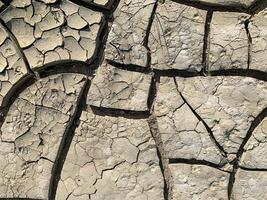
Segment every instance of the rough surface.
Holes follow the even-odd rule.
[[[92,83],[88,96],[88,104],[93,106],[110,108],[127,110],[146,111],[147,109],[147,102],[151,80],[151,75],[134,72],[130,72],[125,70],[119,69],[108,64],[101,66],[98,71]]]
[[[99,35],[104,24],[104,20],[102,18],[102,14],[74,4],[68,0],[54,1],[46,1],[42,2],[33,0],[32,3],[24,4],[22,2],[14,3],[3,12],[0,16],[8,26],[17,39],[21,48],[23,48],[32,68],[40,67],[47,63],[54,61],[71,59],[72,60],[87,61],[94,58]],[[24,10],[20,8],[27,6]]]
[[[23,60],[21,55],[18,51],[17,45],[14,42],[10,37],[8,33],[4,27],[0,24],[0,106],[3,102],[4,98],[15,83],[24,76],[27,72],[26,64]]]
[[[0,2],[0,199],[81,200],[229,200],[265,200],[267,191],[266,177],[267,169],[267,104],[266,15],[267,1],[261,0],[85,0],[6,0]]]
[[[233,196],[231,196],[235,199],[249,200],[250,199],[266,199],[267,197],[266,191],[267,189],[266,176],[267,178],[267,172],[253,171],[249,171],[241,170],[237,172],[237,177],[236,184],[234,188]]]
[[[114,18],[115,18],[108,37],[107,42],[105,53],[106,58],[119,63],[139,65],[143,67],[147,67],[147,49],[144,43],[145,38],[148,25],[154,5],[157,0],[121,0],[114,14]]]
[[[178,86],[178,89],[193,109],[205,122],[209,126],[213,132],[215,137],[222,147],[229,153],[236,153],[248,131],[253,120],[267,105],[267,90],[265,83],[252,78],[234,77],[197,77],[195,78],[176,78]]]
[[[266,72],[267,70],[267,61],[265,57],[267,51],[267,47],[266,40],[267,36],[266,31],[267,27],[263,19],[267,18],[266,17],[266,9],[264,9],[264,10],[257,14],[251,18],[251,21],[248,26],[252,38],[251,51],[251,59],[250,68],[252,69],[261,70]]]
[[[204,125],[191,110],[189,106],[182,98],[176,86],[173,78],[166,78],[161,78],[155,103],[155,114],[157,117],[158,126],[162,139],[165,151],[167,155],[166,156],[171,159],[176,158],[190,159],[203,160],[214,163],[219,164],[223,162],[223,158],[219,150],[212,140],[209,134]]]
[[[249,46],[248,37],[245,28],[245,21],[249,16],[245,14],[225,12],[214,12],[211,23],[210,40],[210,53],[209,60],[210,64],[209,68],[212,70],[226,69],[239,68],[244,68],[244,69],[248,68],[248,44]]]
[[[267,169],[267,146],[266,142],[267,134],[267,119],[265,118],[258,126],[252,134],[252,136],[245,147],[245,151],[244,154],[242,158],[241,164],[243,167],[255,169],[259,168],[260,169]]]
[[[127,199],[131,200],[136,199],[141,199],[158,200],[163,199],[163,181],[156,150],[155,142],[153,140],[146,120],[142,119],[126,119],[122,117],[96,116],[90,109],[83,112],[77,129],[70,148],[69,153],[66,159],[58,189],[57,195],[57,199],[66,199],[67,196],[79,198],[84,195],[94,200],[97,199]]]
[[[206,16],[206,11],[195,8],[189,6],[181,5],[169,0],[166,0],[164,4],[159,4],[158,8],[155,14],[150,34],[149,41],[148,45],[151,52],[151,64],[153,68],[162,70],[167,69],[188,69],[197,70],[201,69],[202,57],[203,51],[204,31]]]
[[[40,80],[22,92],[12,105],[1,128],[0,163],[0,175],[1,179],[0,192],[0,197],[3,198],[7,197],[12,198],[26,198],[47,199],[50,177],[51,179],[51,170],[55,161],[62,137],[73,113],[76,106],[78,97],[85,82],[82,75],[68,74],[63,75],[56,75]],[[67,84],[69,87],[65,89],[63,84]]]
[[[173,188],[173,194],[172,199],[214,199],[227,200],[227,189],[229,174],[207,166],[195,165],[179,164],[174,165],[170,165],[170,170],[172,173],[174,185]]]

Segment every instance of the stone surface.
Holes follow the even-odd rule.
[[[23,91],[11,106],[4,122],[1,128],[0,149],[0,175],[1,179],[0,190],[0,198],[23,198],[46,199],[48,198],[49,183],[51,178],[51,171],[56,158],[59,147],[64,133],[69,123],[71,117],[77,105],[78,97],[85,82],[85,77],[81,75],[68,74],[62,75],[55,75],[48,78],[41,79]]]
[[[166,78],[161,78],[155,103],[155,114],[157,117],[158,126],[161,137],[163,142],[163,146],[168,158],[172,158],[173,159],[177,158],[203,160],[217,164],[222,164],[224,159],[216,145],[213,142],[210,135],[206,129],[204,125],[195,115],[190,109],[188,105],[184,102],[179,93],[175,85],[173,78]]]
[[[128,119],[121,117],[97,116],[89,109],[83,112],[64,165],[60,180],[56,199],[66,199],[66,197],[76,198],[80,199],[84,195],[93,200],[100,199],[106,200],[111,199],[127,199],[131,200],[136,199],[163,200],[163,181],[156,150],[155,142],[153,140],[146,120],[142,119]]]
[[[151,75],[135,72],[131,72],[114,67],[108,64],[101,66],[98,70],[96,75],[92,82],[91,88],[90,88],[87,101],[88,104],[93,106],[109,108],[129,110],[136,111],[145,111],[148,109],[147,104],[148,97],[151,81]]]
[[[7,24],[12,32],[18,40],[21,48],[26,48],[34,49],[39,51],[37,58],[35,56],[35,61],[30,62],[32,68],[40,67],[50,62],[68,59],[82,61],[88,61],[93,60],[97,49],[98,36],[99,36],[104,24],[104,20],[101,13],[79,6],[67,0],[57,1],[44,1],[42,2],[33,0],[27,7],[22,5],[22,1],[18,4],[14,3],[5,10],[0,16]],[[42,59],[53,51],[54,56],[50,55],[49,59]],[[26,55],[29,60],[32,60],[32,55],[28,53]],[[66,53],[62,54],[58,53],[58,51],[65,51]]]
[[[181,164],[176,164],[174,165],[170,165],[170,170],[172,174],[173,180],[173,194],[172,199],[207,199],[212,200],[214,199],[227,200],[227,189],[229,174],[225,172],[206,166],[197,165]]]
[[[181,92],[188,103],[195,111],[206,123],[211,129],[214,135],[217,140],[225,150],[227,153],[236,153],[248,131],[253,120],[267,105],[267,90],[265,82],[256,79],[245,77],[234,77],[228,76],[226,77],[206,77],[184,78],[176,78],[179,92]]]
[[[18,51],[18,50],[17,46],[9,36],[9,35],[5,28],[1,25],[0,26],[0,105],[3,106],[3,100],[10,90],[21,78],[27,74],[27,70],[26,65],[23,60],[21,55]]]
[[[206,16],[206,11],[195,8],[188,6],[179,4],[173,1],[167,0],[163,4],[159,4],[158,8],[156,12],[149,37],[149,43],[148,45],[151,52],[151,64],[153,68],[162,70],[167,69],[178,69],[197,70],[201,69],[202,57],[203,51],[204,31]]]
[[[243,0],[122,0],[14,0],[0,2],[0,199],[111,200],[204,200],[265,200],[267,191],[266,176],[267,171],[266,124],[267,105],[266,66],[266,1]]]
[[[146,32],[154,5],[156,1],[154,0],[121,0],[114,14],[114,21],[108,36],[105,52],[105,58],[119,63],[128,64],[139,65],[143,67],[147,67],[147,48],[143,44],[146,36]]]
[[[267,192],[266,194],[267,186],[267,182],[266,180],[267,176],[267,172],[253,171],[238,170],[236,178],[236,182],[234,186],[232,198],[234,199],[251,200],[266,199],[267,197]]]
[[[243,167],[257,169],[257,168],[262,169],[267,169],[267,140],[266,142],[267,134],[267,118],[265,118],[257,127],[253,133],[252,132],[252,136],[247,143],[245,147],[245,151],[241,161],[241,164]]]
[[[267,35],[267,27],[265,23],[264,23],[266,16],[266,9],[264,9],[264,10],[252,17],[250,22],[248,26],[252,39],[251,50],[251,59],[250,68],[253,69],[260,70],[266,72],[267,70],[267,61],[265,56],[267,51],[267,45],[266,41]]]
[[[226,69],[239,68],[248,69],[248,51],[249,53],[248,47],[249,43],[248,38],[245,27],[245,22],[248,18],[250,16],[242,13],[218,12],[213,13],[210,29],[210,43],[209,66],[210,70],[217,70]]]

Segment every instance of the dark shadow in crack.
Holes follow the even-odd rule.
[[[82,62],[78,61],[66,60],[68,61],[61,61],[55,62],[45,65],[41,68],[37,69],[33,74],[28,74],[24,75],[21,79],[18,80],[8,92],[3,99],[3,101],[0,107],[0,127],[1,127],[10,108],[10,107],[22,91],[23,91],[31,85],[33,84],[41,78],[43,78],[47,77],[51,75],[67,73],[71,73],[82,74],[89,76],[93,76],[94,72],[95,72],[95,68],[90,68],[87,63]],[[39,74],[37,78],[34,74],[37,74]]]
[[[51,177],[50,181],[48,199],[50,200],[54,200],[56,196],[58,185],[61,175],[62,170],[71,144],[74,136],[75,135],[75,131],[79,121],[81,114],[85,107],[87,95],[90,87],[90,82],[91,81],[87,80],[80,93],[77,101],[77,105],[74,112],[62,137],[57,155],[55,159],[55,162],[52,168]]]
[[[267,116],[267,107],[261,111],[255,118],[250,127],[243,141],[238,150],[236,155],[237,155],[235,160],[233,164],[233,169],[230,175],[228,187],[228,198],[231,199],[233,187],[234,186],[236,173],[239,168],[241,168],[239,165],[239,162],[245,150],[244,148],[247,143],[252,136],[254,131],[258,126]],[[249,170],[246,168],[242,167],[243,170],[244,169]],[[257,170],[260,171],[264,171],[262,170]],[[253,171],[253,169],[250,170]]]
[[[226,171],[222,169],[225,165],[223,163],[222,165],[213,163],[205,160],[188,159],[178,158],[170,158],[169,160],[169,164],[179,164],[177,163],[190,164],[203,165],[215,168],[222,171],[230,173],[229,171]]]

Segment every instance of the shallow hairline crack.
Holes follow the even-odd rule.
[[[53,200],[55,199],[58,185],[61,175],[64,164],[66,158],[74,136],[76,128],[77,128],[77,120],[79,120],[85,105],[87,96],[89,90],[90,84],[91,83],[89,79],[87,79],[84,84],[84,85],[81,90],[76,104],[77,105],[72,116],[71,117],[67,127],[62,137],[55,161],[55,163],[52,168],[51,178],[49,188],[49,192],[48,194],[49,200]]]
[[[15,46],[16,51],[23,60],[23,61],[25,65],[26,71],[31,74],[35,75],[35,73],[31,68],[28,60],[25,54],[24,54],[23,50],[14,34],[12,32],[7,25],[2,19],[1,17],[0,20],[0,26],[1,24],[3,28],[8,35],[11,40]]]

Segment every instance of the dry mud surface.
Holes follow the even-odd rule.
[[[0,199],[71,200],[250,200],[267,200],[267,20],[267,0],[1,0],[0,5]]]

